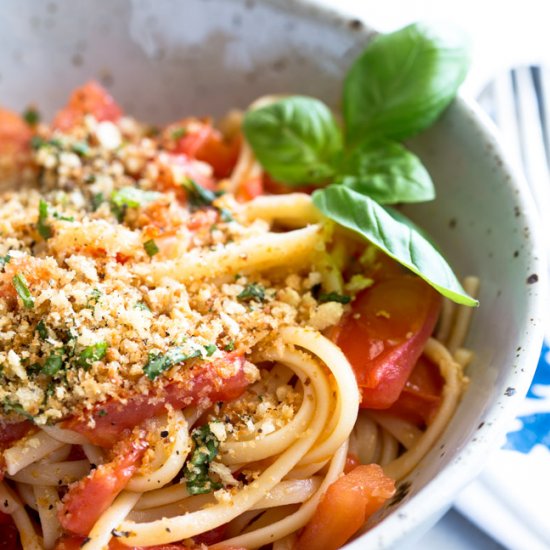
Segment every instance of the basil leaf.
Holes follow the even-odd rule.
[[[212,205],[213,201],[217,198],[213,192],[203,187],[197,183],[191,178],[186,178],[182,184],[188,195],[189,204],[194,208],[199,208]]]
[[[364,145],[353,150],[348,156],[344,157],[339,169],[340,175],[335,178],[335,183],[340,183],[360,193],[367,195],[381,204],[421,202],[435,199],[435,189],[429,174],[418,157],[396,142],[386,142],[373,145]]]
[[[63,350],[59,350],[50,353],[43,366],[42,371],[45,375],[53,376],[61,370],[63,366]]]
[[[218,455],[220,442],[211,431],[209,424],[205,424],[199,428],[194,429],[191,434],[195,447],[191,456],[184,468],[187,490],[192,495],[208,493],[221,488],[221,484],[212,480],[209,475],[209,465]]]
[[[102,341],[85,348],[80,354],[77,361],[78,365],[86,370],[89,369],[94,362],[99,361],[105,357],[107,350],[108,346],[105,341]]]
[[[37,230],[40,235],[46,240],[52,237],[53,233],[51,226],[47,223],[48,215],[48,206],[47,202],[40,198],[39,205],[39,215],[37,225]]]
[[[439,29],[416,23],[389,34],[377,36],[351,66],[344,83],[343,112],[346,125],[346,136],[348,143],[356,144],[367,138],[387,137],[400,140],[411,136],[427,128],[435,121],[454,98],[467,73],[470,59],[467,41],[463,35],[453,28]]]
[[[143,245],[145,250],[149,257],[153,257],[155,255],[159,252],[159,249],[157,245],[153,239],[151,239],[143,243]]]
[[[346,295],[341,294],[334,292],[328,293],[321,293],[319,296],[319,302],[323,303],[330,302],[335,302],[343,304],[347,304],[351,301],[351,297]]]
[[[341,132],[329,108],[319,100],[303,96],[291,96],[264,107],[247,112],[243,124],[244,133],[257,158],[265,169],[275,180],[289,184],[320,183],[333,176],[334,172],[332,164],[334,158],[342,146]]]
[[[413,223],[402,215],[389,212],[368,197],[346,187],[333,185],[313,193],[313,202],[326,216],[341,225],[361,235],[394,259],[421,277],[443,295],[460,304],[477,307],[478,302],[466,293],[450,267],[438,251],[417,229]]]
[[[250,283],[245,286],[242,292],[237,295],[237,299],[241,301],[254,301],[261,302],[265,301],[265,290],[263,286],[259,284],[255,283]]]

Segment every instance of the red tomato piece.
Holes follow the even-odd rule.
[[[262,195],[264,192],[263,177],[256,177],[248,180],[244,182],[236,192],[236,199],[240,202],[246,202],[251,200],[258,196]]]
[[[441,394],[444,382],[438,367],[422,355],[419,359],[406,383],[404,388],[396,402],[388,409],[388,412],[416,424],[417,426],[422,427],[430,424],[441,403]]]
[[[348,453],[345,464],[344,469],[344,473],[347,474],[349,473],[361,464],[359,459],[358,456],[353,453]]]
[[[330,485],[327,491],[322,498],[316,511],[312,518],[304,528],[297,540],[293,550],[336,550],[345,544],[363,525],[368,518],[382,507],[385,502],[395,493],[395,485],[393,480],[386,476],[379,465],[373,464],[359,466]]]
[[[164,132],[164,140],[168,149],[177,153],[183,154],[189,158],[200,160],[209,164],[214,169],[214,175],[218,178],[228,177],[235,166],[239,155],[242,139],[239,135],[229,141],[225,140],[221,132],[214,128],[209,119],[203,120],[195,118],[188,118],[168,126]]]
[[[441,305],[441,296],[420,278],[409,275],[401,275],[375,284],[358,295],[352,306],[352,313],[346,316],[336,335],[336,342],[341,348],[353,367],[362,396],[361,408],[385,409],[389,407],[397,400],[433,329],[437,320]]]
[[[34,428],[31,422],[27,421],[15,422],[8,422],[1,418],[0,419],[0,480],[2,480],[4,475],[5,463],[3,453],[3,451],[10,447],[15,442],[19,440],[29,433]]]
[[[26,122],[17,114],[8,110],[0,108],[0,156],[17,153],[27,148],[32,135],[32,131]]]
[[[183,550],[191,548],[183,543],[177,543],[144,547],[127,546],[117,540],[117,538],[112,538],[108,546],[108,550]],[[55,550],[82,550],[82,544],[85,540],[85,537],[75,536],[64,536],[56,543]]]
[[[52,124],[52,127],[63,131],[68,131],[83,121],[85,115],[92,115],[99,121],[116,121],[122,116],[122,112],[120,108],[108,92],[100,85],[96,81],[91,81],[74,90],[70,97],[67,105],[57,113]]]
[[[163,388],[145,395],[137,395],[129,396],[125,405],[113,400],[97,406],[91,414],[95,422],[95,428],[90,428],[87,417],[76,417],[63,422],[64,427],[82,433],[93,444],[109,448],[128,430],[140,424],[145,420],[159,415],[165,412],[167,404],[179,409],[201,402],[229,401],[235,399],[244,391],[248,384],[244,369],[244,357],[235,352],[226,354],[223,358],[210,362],[200,362],[185,369],[182,380],[170,382]]]
[[[98,466],[85,478],[72,484],[62,500],[62,507],[58,514],[59,521],[65,530],[85,537],[99,518],[109,507],[127,484],[137,469],[142,458],[148,447],[144,432],[136,438],[120,441],[113,449],[112,453],[114,457],[112,461]]]
[[[20,550],[21,548],[20,540],[18,531],[11,516],[0,512],[0,550]]]

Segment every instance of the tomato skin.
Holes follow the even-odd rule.
[[[32,136],[32,131],[23,119],[17,114],[6,109],[0,108],[0,156],[15,153],[23,150],[27,147]]]
[[[5,471],[5,462],[3,452],[5,450],[12,446],[12,444],[21,439],[30,432],[34,428],[31,422],[26,420],[19,422],[6,422],[4,419],[0,418],[0,481],[3,479]]]
[[[383,409],[390,407],[398,398],[429,337],[432,333],[441,308],[441,296],[420,278],[409,275],[400,275],[376,283],[371,287],[358,294],[352,306],[352,313],[345,318],[336,335],[336,342],[341,348],[353,367],[362,396],[361,408]]]
[[[377,464],[358,466],[349,473],[341,477],[330,485],[320,502],[313,516],[297,539],[293,550],[336,550],[345,544],[363,525],[368,518],[382,507],[385,502],[395,493],[395,486],[394,481],[384,475],[382,468]]]
[[[113,450],[114,459],[110,462],[97,466],[87,477],[72,484],[62,500],[62,507],[58,514],[59,521],[65,530],[85,537],[90,531],[103,512],[105,512],[127,484],[137,469],[142,458],[148,447],[145,430],[138,437],[119,442]]]
[[[244,182],[236,192],[236,199],[240,202],[247,202],[263,194],[264,192],[264,185],[262,177],[255,177],[257,178],[252,178]]]
[[[439,368],[425,357],[421,356],[416,364],[399,397],[395,403],[388,410],[389,413],[414,423],[419,427],[423,427],[430,424],[441,403],[441,397],[444,381],[439,371]]]
[[[91,415],[95,422],[95,428],[90,428],[87,417],[75,417],[64,422],[63,427],[76,431],[84,435],[91,443],[108,448],[119,440],[122,434],[138,425],[145,420],[159,415],[165,412],[167,404],[180,409],[202,401],[227,401],[237,398],[248,385],[244,370],[244,357],[234,351],[215,361],[199,363],[186,369],[183,375],[186,379],[168,383],[164,388],[150,394],[129,396],[126,404],[111,400],[97,406]],[[227,366],[234,374],[227,376]]]
[[[53,128],[63,131],[68,131],[83,121],[85,115],[89,114],[94,116],[97,121],[116,121],[122,116],[122,112],[120,108],[114,100],[101,85],[94,81],[90,81],[82,86],[75,89],[72,93],[66,106],[57,113],[52,124]]]
[[[172,124],[164,130],[164,139],[167,149],[186,156],[192,159],[196,159],[207,163],[213,168],[214,174],[217,178],[224,178],[230,175],[236,164],[241,149],[242,137],[238,135],[229,141],[225,140],[221,132],[214,128],[210,119],[187,118]],[[173,137],[180,130],[184,130],[184,135],[175,139]]]
[[[0,550],[21,550],[21,545],[18,530],[11,516],[0,512]]]

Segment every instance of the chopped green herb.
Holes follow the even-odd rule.
[[[47,375],[53,376],[62,369],[63,365],[63,360],[62,358],[63,354],[63,350],[58,350],[53,352],[52,352],[46,360],[42,369],[42,372]]]
[[[26,309],[32,309],[34,306],[34,300],[31,294],[26,280],[23,274],[17,274],[13,276],[12,281],[14,287],[17,293],[21,299]]]
[[[323,303],[328,302],[337,302],[343,304],[348,304],[351,300],[350,296],[340,294],[335,292],[329,293],[321,293],[319,296],[319,301]]]
[[[5,398],[2,402],[2,406],[5,413],[14,413],[24,417],[32,421],[34,417],[23,408],[19,403],[15,403],[9,400],[9,398]]]
[[[159,248],[158,247],[153,239],[146,241],[143,245],[146,252],[151,258],[159,252]]]
[[[171,135],[172,139],[177,140],[185,136],[187,132],[186,128],[182,127],[176,128],[178,129],[173,130]]]
[[[81,352],[78,358],[77,364],[87,370],[95,361],[98,361],[104,358],[108,347],[106,342],[102,341],[87,347]]]
[[[54,218],[58,220],[73,222],[75,220],[73,216],[67,216],[57,213],[59,212],[53,211],[51,213]]]
[[[235,343],[232,341],[230,341],[224,348],[225,351],[230,352],[235,350]]]
[[[72,146],[72,151],[80,156],[86,156],[88,155],[90,151],[90,147],[87,143],[83,141],[78,141],[80,142],[75,142]]]
[[[232,215],[232,214],[228,209],[224,208],[219,208],[220,218],[222,222],[226,222],[227,223],[235,220]]]
[[[84,183],[89,184],[95,183],[96,179],[96,175],[91,173],[89,173],[85,175],[84,179]],[[102,192],[97,194],[101,194],[102,196]]]
[[[91,199],[91,203],[92,211],[94,212],[98,210],[101,205],[105,202],[105,198],[103,194],[104,193],[99,192],[92,195]]]
[[[30,143],[32,150],[37,150],[45,146],[50,146],[59,149],[63,146],[59,139],[55,139],[47,140],[39,136],[32,136]]]
[[[125,187],[113,192],[111,196],[111,203],[120,208],[124,207],[137,208],[141,206],[155,201],[162,197],[162,194],[154,191],[147,191],[134,187]]]
[[[192,178],[187,178],[183,185],[184,188],[187,192],[190,206],[194,208],[200,208],[206,206],[211,206],[213,202],[217,197],[212,191],[206,189],[198,184]]]
[[[193,358],[201,357],[202,355],[200,350],[195,350],[190,353],[186,353],[181,347],[174,347],[164,354],[158,354],[150,353],[148,362],[143,369],[145,373],[150,380],[154,380],[159,375],[173,366],[177,364]]]
[[[142,302],[137,302],[134,307],[136,309],[144,311],[150,311],[150,309],[146,303]]]
[[[208,357],[212,356],[217,350],[218,349],[216,345],[214,344],[209,344],[205,346],[205,350]]]
[[[48,337],[48,331],[46,325],[43,320],[40,320],[37,325],[36,328],[37,333],[38,332],[39,336],[42,340],[46,340]]]
[[[26,123],[30,126],[35,126],[39,123],[41,119],[40,114],[34,107],[29,107],[23,112],[23,117]]]
[[[219,441],[211,431],[209,425],[205,424],[199,428],[194,429],[191,435],[195,448],[190,458],[184,467],[187,488],[190,494],[195,495],[208,493],[221,488],[221,484],[212,480],[209,475],[209,465],[215,459],[218,454],[219,446]]]
[[[265,299],[265,290],[262,285],[255,283],[246,284],[244,290],[236,297],[242,301],[248,301],[255,300],[253,301],[263,302]]]
[[[103,417],[107,415],[109,413],[104,409],[102,409],[98,411],[98,416]]]
[[[9,253],[4,256],[0,256],[0,268],[2,268],[11,261],[11,257],[9,254]]]
[[[40,198],[39,205],[39,216],[37,226],[38,233],[46,240],[52,237],[53,233],[51,226],[47,223],[48,213],[48,206],[47,202]]]

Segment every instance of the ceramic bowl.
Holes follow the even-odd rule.
[[[345,69],[374,34],[365,23],[302,1],[212,0],[119,0],[115,3],[80,0],[3,0],[0,24],[0,102],[17,110],[35,102],[47,116],[64,103],[70,90],[93,76],[108,87],[127,112],[144,120],[163,123],[190,114],[220,114],[233,107],[243,108],[261,94],[279,92],[310,94],[337,108]],[[349,548],[387,548],[398,546],[427,530],[449,506],[457,492],[478,473],[490,448],[496,446],[518,400],[522,399],[534,369],[542,338],[542,297],[546,270],[543,264],[533,205],[523,180],[512,173],[483,114],[470,101],[457,100],[434,127],[411,143],[436,181],[438,197],[436,201],[409,208],[408,213],[435,237],[458,274],[476,274],[481,278],[480,307],[475,313],[467,343],[477,356],[468,371],[471,383],[450,425],[436,445],[401,488],[402,501],[389,509],[369,531],[351,543]]]

